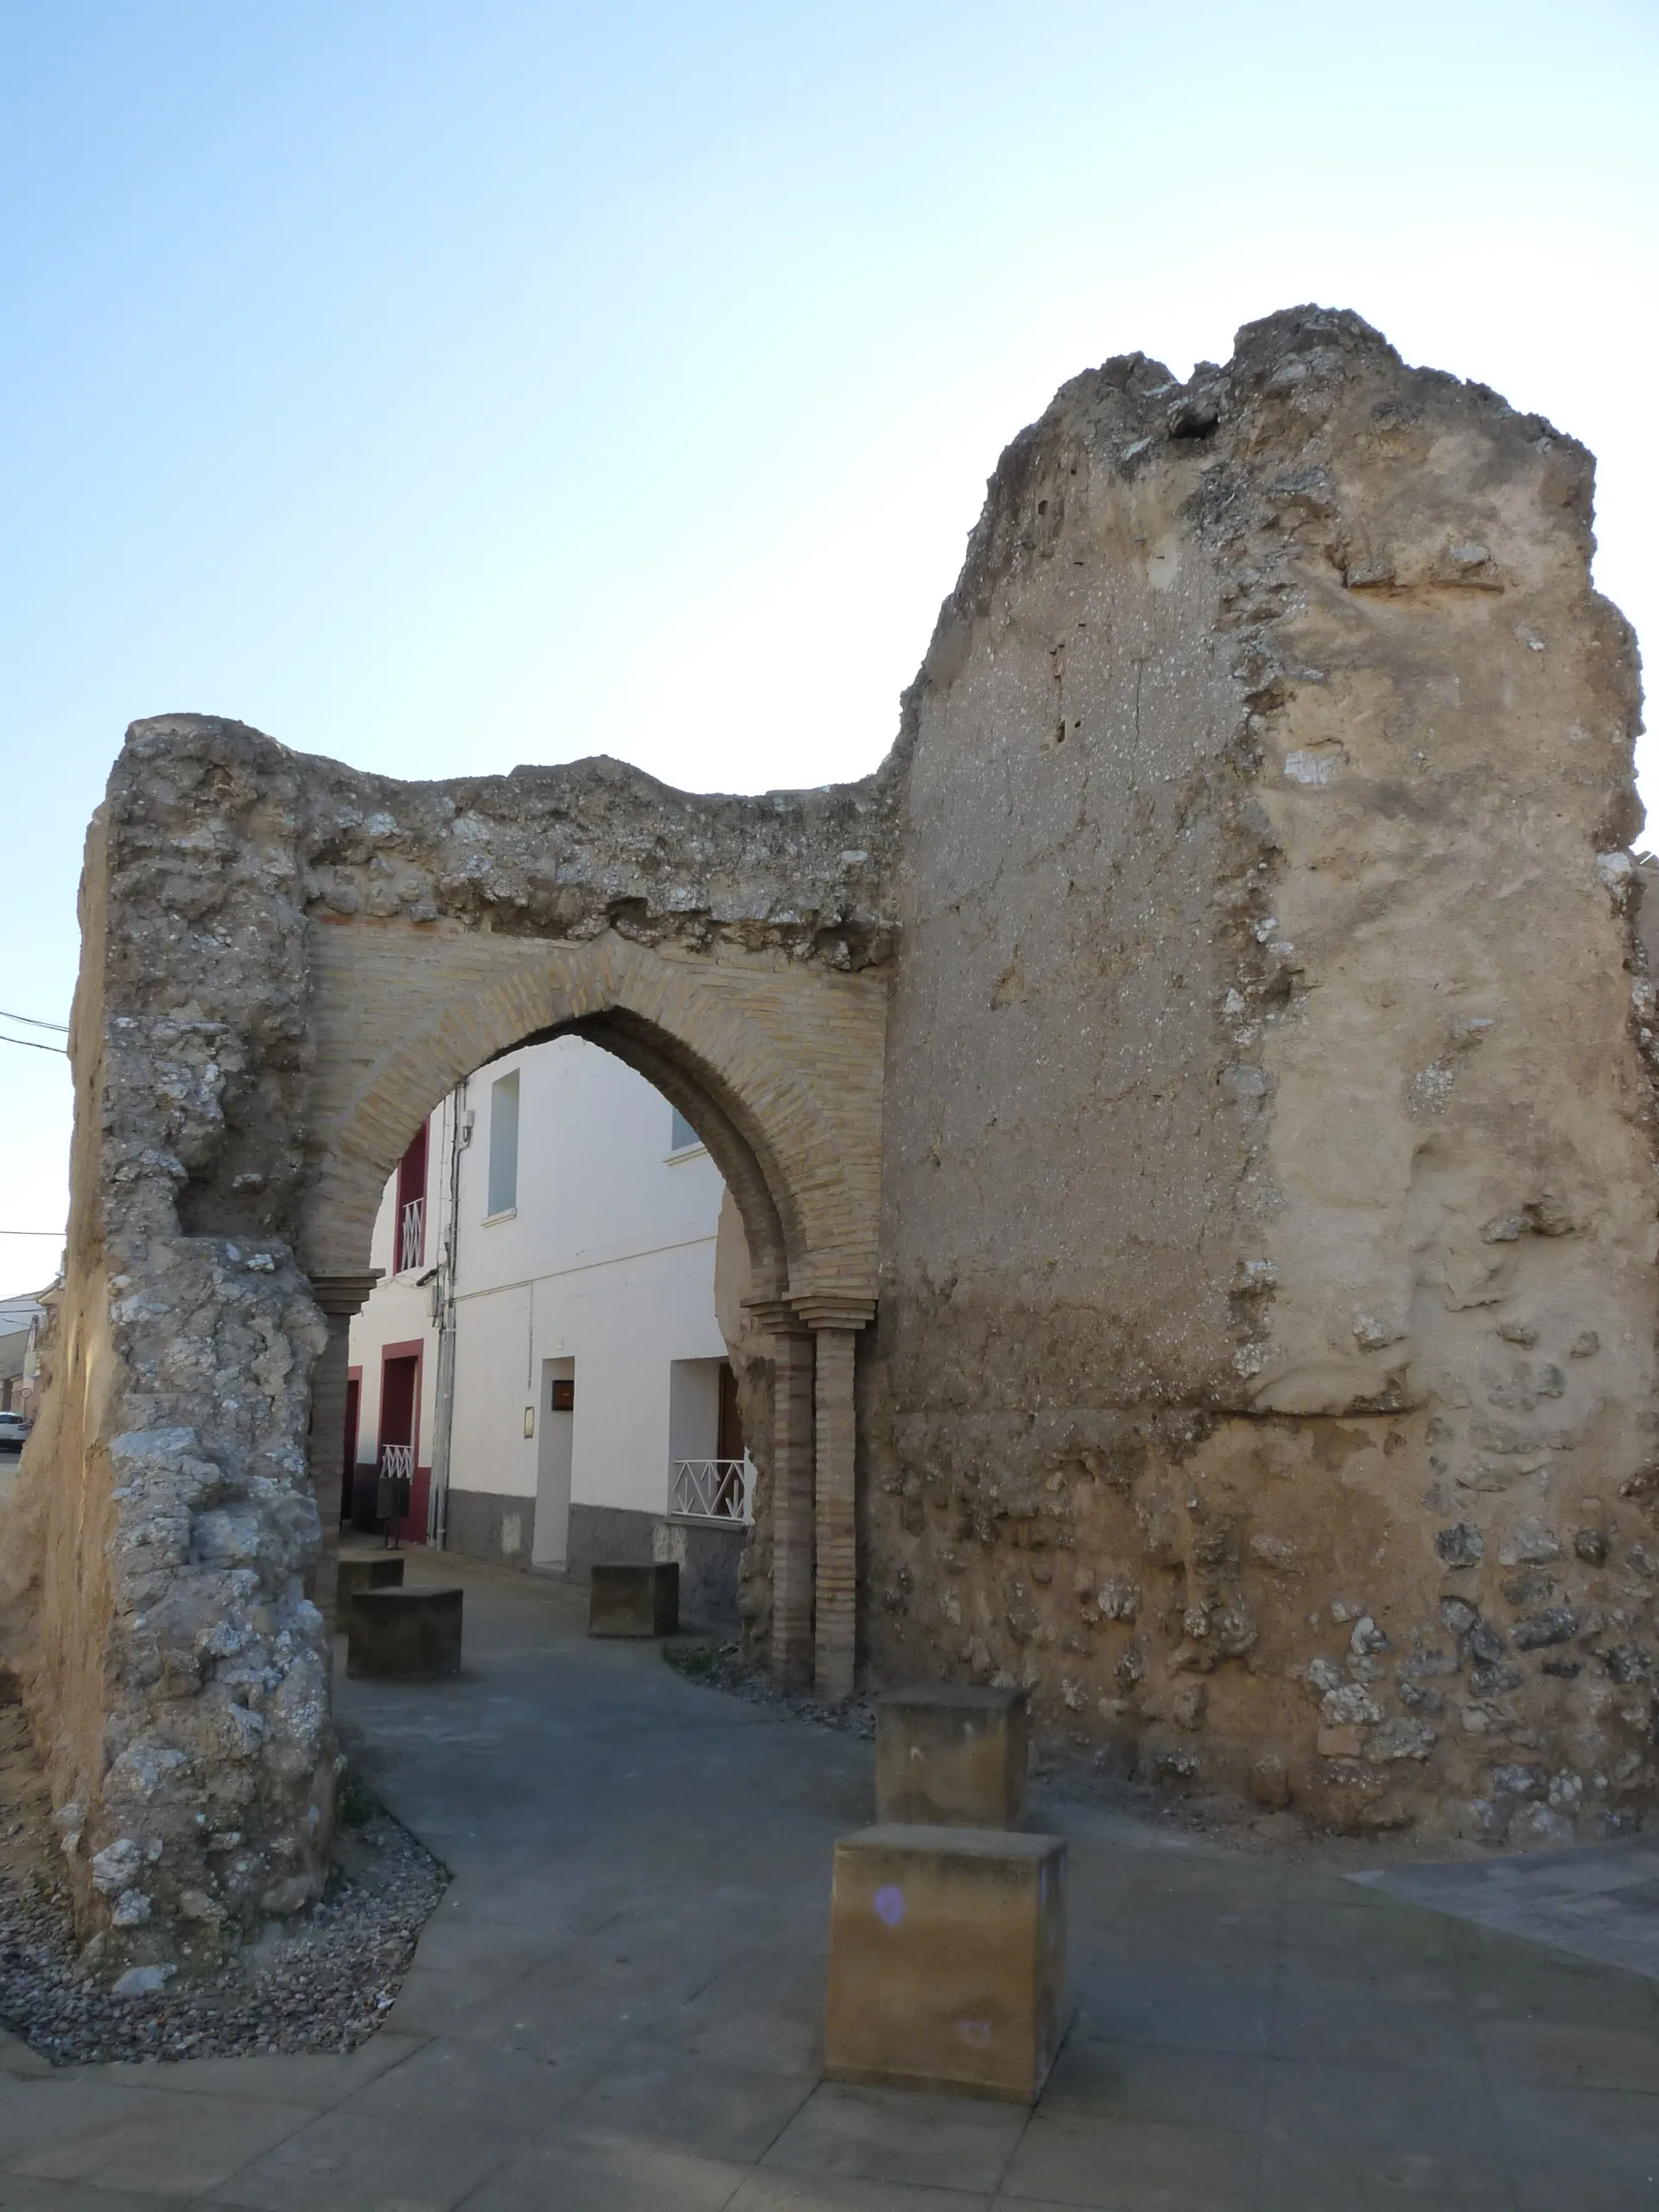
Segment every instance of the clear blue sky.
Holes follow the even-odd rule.
[[[613,752],[688,787],[760,788],[862,773],[880,758],[999,448],[1080,366],[1140,346],[1185,374],[1195,357],[1224,358],[1239,321],[1304,299],[1357,308],[1413,359],[1482,378],[1587,441],[1600,456],[1600,582],[1650,636],[1659,623],[1659,436],[1650,418],[1658,341],[1659,10],[1648,0],[1403,0],[1384,10],[1319,5],[899,0],[575,7],[498,0],[0,0],[0,758],[4,761],[6,1009],[61,1020],[73,989],[79,840],[128,720],[175,708],[240,716],[295,746],[414,778]],[[0,1231],[61,1225],[68,1120],[65,1064],[0,1046]],[[57,1246],[0,1236],[0,1292],[49,1274]]]

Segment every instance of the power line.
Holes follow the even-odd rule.
[[[0,1018],[20,1022],[27,1026],[68,1033],[68,1026],[20,1015],[0,1009]]]
[[[66,1230],[21,1230],[0,1229],[0,1236],[60,1237],[66,1235]]]
[[[65,1048],[26,1039],[19,1039],[0,1035],[0,1043],[8,1044],[28,1049],[35,1049],[64,1057],[68,1056]]]

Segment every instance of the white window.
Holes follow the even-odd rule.
[[[702,1141],[691,1124],[678,1109],[671,1109],[671,1154],[701,1147]]]
[[[493,1082],[491,1096],[488,1178],[488,1217],[512,1212],[516,1209],[519,1120],[519,1074],[516,1071]]]

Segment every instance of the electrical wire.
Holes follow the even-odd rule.
[[[19,1039],[0,1035],[0,1043],[11,1045],[28,1049],[35,1049],[64,1057],[68,1057],[66,1048],[37,1042],[30,1039]]]
[[[6,1012],[0,1008],[0,1018],[20,1022],[27,1026],[68,1033],[68,1026]]]

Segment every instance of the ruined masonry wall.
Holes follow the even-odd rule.
[[[498,1020],[505,1033],[473,1040],[482,1058],[548,1020],[592,1014],[620,998],[635,1026],[613,1041],[649,1058],[652,1013],[697,1033],[667,1083],[726,1082],[733,1102],[766,1114],[773,1166],[799,1199],[792,1217],[830,1288],[871,1289],[882,991],[868,979],[891,938],[875,897],[891,835],[891,797],[881,785],[747,800],[688,798],[612,761],[437,785],[401,785],[296,754],[239,724],[178,715],[133,727],[89,839],[82,896],[85,952],[73,1024],[77,1121],[67,1283],[48,1354],[47,1403],[27,1454],[7,1552],[7,1656],[22,1673],[43,1744],[84,1929],[108,1967],[207,1967],[234,1930],[297,1909],[319,1892],[337,1778],[324,1622],[313,1599],[324,1547],[306,1446],[330,1331],[310,1283],[365,1269],[374,1199],[413,1128],[462,1066],[399,1072],[397,1049],[425,1020],[465,1053],[470,1021]]]
[[[1589,582],[1592,463],[1580,447],[1482,388],[1406,366],[1357,317],[1298,310],[1243,331],[1234,359],[1180,385],[1138,356],[1077,379],[1007,453],[909,706],[885,1140],[882,1308],[866,1364],[872,1665],[887,1680],[923,1672],[1028,1682],[1050,1738],[1183,1785],[1296,1805],[1324,1823],[1531,1842],[1607,1834],[1653,1801],[1656,1452],[1654,1124],[1644,960],[1630,939],[1634,643]]]

